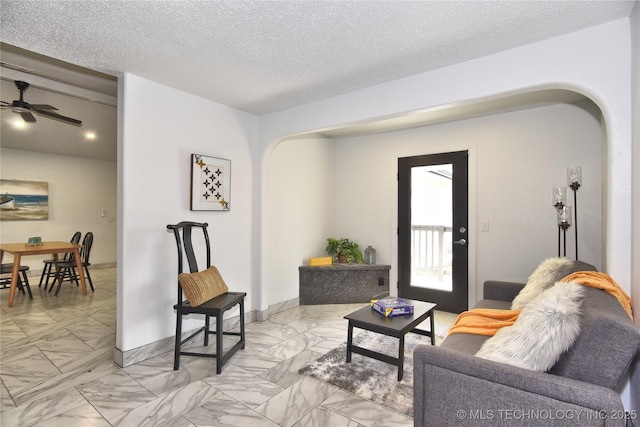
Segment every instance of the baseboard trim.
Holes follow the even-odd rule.
[[[132,365],[168,352],[174,352],[174,335],[161,340],[130,350],[124,352],[118,348],[114,348],[113,355],[114,363],[122,368]],[[245,314],[245,325],[257,321],[265,321],[273,314],[290,309],[299,305],[299,298],[293,299],[272,305],[266,310],[260,311],[254,310]],[[225,319],[225,330],[231,330],[239,327],[239,315]],[[183,333],[183,337],[187,337],[196,330],[194,330]]]
[[[257,321],[263,321],[268,320],[271,315],[287,310],[291,308],[299,306],[299,298],[295,298],[289,300],[274,304],[268,307],[267,310],[257,311]]]

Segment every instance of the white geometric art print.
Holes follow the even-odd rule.
[[[211,211],[230,211],[230,194],[231,160],[207,156],[199,154],[192,154],[191,159],[191,210],[194,211],[206,210]]]

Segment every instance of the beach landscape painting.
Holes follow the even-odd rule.
[[[15,220],[48,220],[48,182],[14,180],[0,179],[0,221]]]

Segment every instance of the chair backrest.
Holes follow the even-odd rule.
[[[176,242],[178,254],[178,274],[184,272],[183,265],[183,259],[186,254],[189,267],[189,273],[199,272],[196,256],[193,245],[192,229],[200,229],[203,234],[205,244],[206,256],[206,269],[211,266],[211,257],[210,242],[207,230],[208,224],[186,221],[173,225],[167,225],[167,229],[173,230]],[[182,288],[178,285],[178,303],[182,303]]]
[[[70,241],[71,243],[78,244],[80,241],[81,236],[81,232],[80,231],[76,231],[73,235]],[[75,260],[75,258],[73,252],[67,252],[63,257],[63,261],[66,262],[71,262]]]
[[[85,265],[89,265],[89,259],[92,246],[93,242],[93,232],[87,232],[84,237],[80,254],[82,263]]]

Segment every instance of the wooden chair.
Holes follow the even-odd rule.
[[[25,287],[27,291],[30,299],[33,300],[32,292],[30,288],[28,277],[26,273],[30,268],[29,266],[25,265],[20,265],[19,268],[17,287],[24,295],[25,293]],[[0,265],[0,274],[11,274],[13,267],[13,263],[5,263]],[[11,276],[0,278],[0,288],[5,289],[10,287],[11,280]]]
[[[75,282],[78,287],[79,285],[79,280],[77,274],[77,264],[74,256],[73,255],[68,258],[68,260],[55,263],[57,272],[55,276],[55,279],[49,291],[51,292],[56,281],[59,283],[54,296],[57,296],[60,290],[63,281],[67,280]],[[82,267],[85,275],[90,285],[92,292],[94,292],[94,288],[88,267],[90,266],[90,257],[93,241],[93,232],[87,232],[84,237],[82,243],[82,247],[80,250],[80,255]]]
[[[46,290],[49,283],[49,279],[55,277],[57,272],[53,267],[54,267],[55,260],[53,258],[43,260],[44,266],[40,280],[39,287],[45,282],[44,290]],[[79,244],[81,236],[81,232],[77,230],[73,235],[70,241],[72,243]],[[65,262],[70,261],[73,255],[70,251],[69,253],[64,254],[63,258],[58,261]],[[53,289],[53,283],[51,287]]]
[[[180,356],[210,357],[216,359],[216,373],[221,374],[223,365],[240,349],[245,348],[244,299],[247,293],[241,292],[227,292],[213,298],[195,307],[191,305],[189,301],[183,299],[183,288],[178,281],[177,303],[173,306],[177,313],[176,320],[176,326],[174,364],[174,370],[179,370]],[[199,273],[196,257],[193,246],[192,233],[194,229],[202,231],[206,250],[206,270],[211,266],[211,254],[210,243],[207,228],[208,224],[184,221],[174,225],[167,225],[167,229],[172,230],[175,237],[178,253],[178,274],[183,273],[183,256],[187,259],[190,273]],[[183,351],[182,346],[200,333],[204,333],[204,347],[209,345],[209,335],[215,334],[216,342],[216,354],[187,351]],[[200,328],[186,338],[182,340],[182,317],[191,314],[203,314],[205,319],[204,327]],[[237,305],[239,306],[239,312],[240,332],[224,332],[224,313]],[[241,338],[223,354],[223,335],[239,336]],[[215,317],[215,331],[210,330],[210,317]]]

